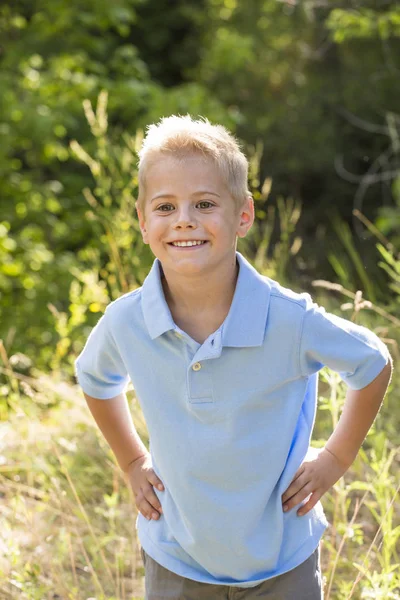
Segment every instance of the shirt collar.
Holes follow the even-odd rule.
[[[271,289],[267,279],[261,276],[238,251],[236,255],[239,266],[239,272],[234,295],[230,309],[222,327],[222,345],[233,347],[249,347],[262,345],[264,339]],[[161,281],[161,262],[156,258],[152,267],[142,286],[142,307],[145,323],[151,338],[154,339],[166,332],[176,328],[175,324],[165,299]]]
[[[156,258],[151,269],[143,284],[141,296],[142,309],[146,326],[151,338],[154,339],[166,332],[175,329],[175,325],[170,311],[165,299],[164,293],[161,280],[161,262]]]
[[[239,272],[235,291],[230,310],[224,322],[222,330],[222,345],[234,347],[249,347],[262,345],[264,340],[271,288],[266,278],[260,275],[256,270],[238,251],[236,254],[239,265]]]

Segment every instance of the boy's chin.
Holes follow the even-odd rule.
[[[209,270],[211,266],[210,261],[204,259],[192,260],[179,257],[174,259],[164,260],[160,259],[161,264],[164,270],[183,275],[192,275],[201,274]]]
[[[188,263],[180,263],[177,261],[169,265],[170,269],[178,273],[185,274],[192,274],[201,273],[208,269],[209,265],[205,262],[202,264],[199,263],[195,264],[187,262]]]

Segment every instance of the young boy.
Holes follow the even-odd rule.
[[[319,500],[350,467],[379,409],[391,375],[391,359],[386,346],[370,330],[333,315],[313,303],[308,293],[296,293],[261,275],[236,250],[237,237],[245,237],[254,220],[253,202],[247,188],[247,162],[234,137],[221,127],[186,117],[167,117],[149,128],[140,153],[138,213],[143,240],[157,257],[143,286],[111,303],[89,337],[76,363],[76,374],[91,411],[133,489],[138,512],[137,527],[145,569],[146,599],[209,600],[267,598],[271,600],[314,600],[322,598],[318,543],[327,525]],[[322,451],[308,452],[316,409],[318,372],[324,364],[338,372],[349,387],[341,420]],[[135,430],[123,390],[131,378],[147,424],[150,441],[149,453]]]

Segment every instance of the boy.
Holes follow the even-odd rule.
[[[349,468],[378,411],[390,378],[392,361],[386,347],[370,330],[325,312],[306,293],[298,294],[261,275],[236,250],[237,237],[244,237],[254,221],[253,202],[247,188],[247,162],[234,137],[222,127],[184,117],[167,117],[149,128],[140,153],[138,214],[143,240],[157,257],[142,287],[111,303],[90,335],[84,349],[76,362],[76,373],[93,416],[110,445],[133,490],[138,511],[137,526],[145,569],[146,600],[166,598],[177,600],[227,599],[314,600],[322,598],[318,548],[320,539],[327,525],[319,499]],[[315,416],[318,372],[324,364],[339,372],[349,388],[341,420],[324,448],[311,456],[308,449]],[[134,428],[124,393],[129,377],[133,382],[148,428],[150,443],[149,453]]]

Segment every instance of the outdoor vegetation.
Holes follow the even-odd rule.
[[[257,221],[248,237],[240,241],[239,250],[264,274],[296,290],[307,291],[325,308],[372,329],[388,344],[394,360],[394,374],[385,402],[353,466],[323,501],[330,526],[323,540],[322,557],[326,600],[365,599],[400,600],[400,399],[398,374],[400,306],[400,9],[394,0],[258,0],[97,0],[77,1],[14,0],[0,4],[0,600],[138,600],[143,598],[143,568],[135,534],[136,512],[132,494],[108,446],[95,425],[74,379],[73,364],[92,328],[110,301],[142,284],[154,257],[142,243],[135,212],[137,152],[147,125],[166,115],[191,113],[224,124],[239,137],[250,162],[249,184],[255,198]],[[313,441],[321,447],[338,420],[346,389],[337,374],[326,369],[321,372],[319,406]],[[146,427],[132,388],[127,393],[137,429],[147,443]]]

